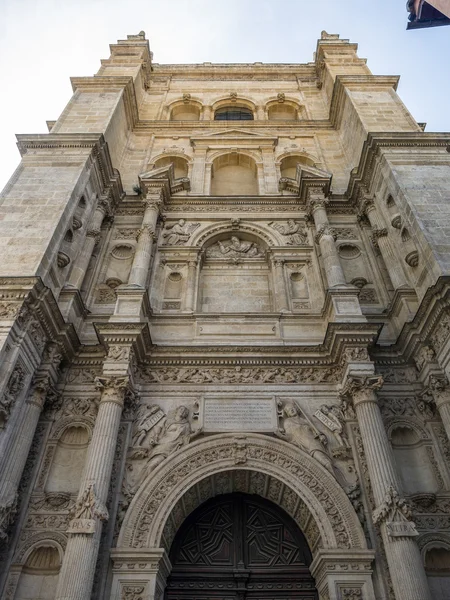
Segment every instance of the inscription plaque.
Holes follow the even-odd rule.
[[[241,398],[208,398],[204,400],[203,417],[203,430],[206,432],[233,432],[237,431],[254,432],[272,432],[277,428],[276,407],[274,399],[270,398],[261,399]]]

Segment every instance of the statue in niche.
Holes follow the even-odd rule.
[[[230,240],[219,241],[207,249],[206,256],[212,258],[252,258],[262,256],[262,252],[257,243],[250,241],[240,239],[236,236],[232,236]]]
[[[301,222],[289,219],[286,225],[282,225],[281,223],[271,222],[269,225],[274,229],[287,238],[286,245],[303,245],[307,243],[308,239],[307,230],[301,227]]]
[[[164,240],[163,244],[173,246],[186,244],[195,230],[200,226],[200,223],[187,223],[185,219],[181,219],[173,224],[165,226],[162,236]]]
[[[338,444],[341,449],[350,448],[350,445],[344,428],[345,420],[343,412],[339,406],[335,405],[327,405],[323,404],[313,415],[324,424],[333,434]]]
[[[188,444],[191,440],[202,432],[201,428],[193,430],[189,419],[190,411],[186,406],[182,405],[165,415],[161,408],[156,405],[144,405],[139,409],[137,417],[133,425],[133,446],[130,459],[142,459],[146,461],[136,483],[133,487],[137,489],[153,469],[180,448]]]
[[[328,442],[326,436],[317,429],[305,415],[296,403],[287,403],[280,408],[279,417],[283,420],[282,425],[276,433],[277,436],[299,447],[303,450],[307,452],[328,470],[334,476],[332,462],[326,450],[326,446]]]

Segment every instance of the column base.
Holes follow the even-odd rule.
[[[115,289],[117,297],[114,313],[110,318],[110,322],[139,322],[144,320],[151,315],[151,309],[146,288],[133,284],[129,285],[122,285]]]
[[[358,290],[353,286],[338,286],[327,290],[327,297],[326,301],[327,309],[327,315],[330,321],[335,322],[366,322],[367,320],[362,313],[358,297]]]
[[[361,600],[376,600],[372,579],[372,570],[371,565],[375,555],[374,550],[355,549],[351,550],[339,549],[318,549],[310,568],[311,572],[316,581],[316,586],[320,596],[332,600],[341,600],[345,597],[357,598]]]
[[[128,549],[115,548],[110,551],[113,562],[113,576],[111,598],[139,597],[143,600],[151,600],[158,599],[163,597],[167,578],[171,569],[171,564],[164,549],[155,548],[151,549]]]

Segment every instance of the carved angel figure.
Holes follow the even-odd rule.
[[[306,229],[302,228],[301,223],[292,219],[289,219],[286,225],[282,225],[281,223],[273,222],[269,224],[272,228],[278,231],[282,235],[287,237],[286,245],[302,245],[307,243],[307,233]]]
[[[254,242],[240,239],[236,236],[232,236],[230,240],[219,241],[207,250],[207,256],[212,257],[241,258],[252,258],[262,255],[258,245]]]
[[[325,447],[327,441],[326,436],[318,431],[302,413],[301,409],[295,403],[289,403],[284,406],[282,411],[283,419],[283,427],[276,432],[277,436],[299,447],[308,453],[327,469],[330,473],[334,474],[331,460],[326,452]]]
[[[185,219],[181,219],[175,223],[170,225],[166,225],[165,229],[162,235],[164,239],[164,244],[173,246],[176,245],[182,245],[186,243],[189,239],[194,231],[200,226],[200,223],[187,223]]]
[[[315,414],[315,415],[333,434],[340,447],[350,447],[344,427],[344,423],[345,421],[343,411],[336,405],[327,405],[323,404],[320,408]]]
[[[140,484],[154,468],[162,462],[170,455],[183,446],[187,445],[192,439],[201,433],[201,429],[197,429],[193,432],[189,418],[189,409],[183,405],[176,408],[173,414],[166,416],[154,426],[148,436],[146,445],[150,445],[146,455],[147,462],[141,474],[139,482]]]

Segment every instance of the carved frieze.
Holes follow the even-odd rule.
[[[162,245],[167,245],[171,246],[184,245],[188,242],[192,234],[200,225],[200,223],[188,223],[185,219],[181,219],[173,224],[166,224],[162,234],[162,238],[163,240]]]
[[[269,223],[269,226],[279,232],[285,239],[285,244],[299,246],[304,245],[308,243],[308,233],[306,229],[302,226],[302,222],[290,219],[284,224],[276,222]]]
[[[206,258],[240,259],[255,258],[263,256],[262,250],[259,244],[255,242],[241,239],[236,236],[231,236],[231,238],[221,241],[220,240],[211,246],[206,251]]]

